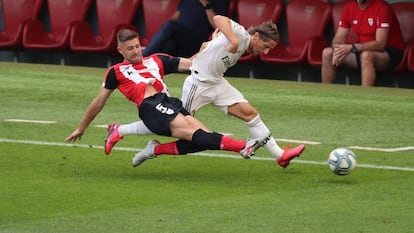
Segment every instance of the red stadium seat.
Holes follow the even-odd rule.
[[[269,20],[275,23],[278,21],[283,10],[283,0],[238,0],[237,4],[237,8],[238,22],[247,29],[248,27],[256,25]],[[241,57],[238,61],[252,61],[256,58],[252,56],[254,55],[249,54]]]
[[[322,50],[325,48],[330,46],[327,41],[325,36],[317,37],[312,40],[309,45],[308,52],[308,64],[315,66],[322,66]],[[331,15],[333,27],[333,32],[335,33],[339,26],[339,21],[340,21],[343,9],[346,3],[350,1],[355,1],[353,0],[343,0],[333,4]],[[349,30],[347,38],[345,43],[356,43],[358,40],[357,34],[353,30]]]
[[[288,35],[288,45],[279,44],[276,48],[272,50],[267,54],[261,54],[260,59],[265,62],[269,63],[284,64],[304,64],[307,60],[307,53],[310,42],[315,38],[322,38],[331,16],[331,4],[325,1],[305,0],[290,0],[286,6],[286,19]],[[298,74],[298,81],[301,81],[301,71]]]
[[[25,24],[27,20],[31,19],[35,19],[38,17],[44,2],[43,0],[28,0],[24,1],[10,0],[2,0],[1,4],[3,12],[4,22],[4,30],[0,31],[0,49],[13,50],[20,50],[22,47],[22,41],[23,29]]]
[[[409,47],[414,44],[414,23],[413,25],[414,19],[414,2],[394,2],[396,3],[391,3],[391,5],[398,19],[404,40],[405,43],[407,47]],[[394,72],[401,72],[407,69],[407,65],[408,49],[405,49],[404,54],[402,60],[398,66],[394,68]]]
[[[93,0],[79,0],[65,1],[47,0],[48,9],[50,21],[50,29],[46,29],[43,22],[38,19],[32,19],[28,21],[23,30],[23,47],[30,49],[53,50],[59,50],[64,51],[69,49],[69,38],[72,25],[76,22],[84,20],[91,4]]]
[[[238,0],[237,5],[238,22],[242,25],[247,28],[251,26],[257,25],[263,22],[270,20],[276,24],[280,17],[283,10],[283,0]]]
[[[176,10],[178,5],[179,0],[171,0],[167,1],[163,0],[142,0],[142,6],[144,17],[146,35],[141,37],[141,45],[147,46],[149,42],[155,34],[167,20],[169,20]]]
[[[128,28],[135,31],[139,31],[132,23],[139,6],[141,0],[96,0],[96,6],[98,26],[98,32],[96,33],[92,30],[92,26],[86,21],[74,22],[70,37],[70,47],[72,51],[83,52],[99,52],[108,53],[115,52],[117,44],[116,39],[116,35],[119,30],[123,28]]]

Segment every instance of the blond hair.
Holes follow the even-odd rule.
[[[277,27],[272,21],[266,21],[268,22],[264,22],[258,25],[249,27],[247,30],[251,36],[257,32],[259,33],[259,38],[265,42],[271,40],[278,42],[280,38],[279,35]]]

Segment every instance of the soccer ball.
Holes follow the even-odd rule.
[[[355,160],[356,155],[350,150],[346,148],[337,148],[332,151],[329,155],[328,160],[328,165],[330,169],[334,174],[342,176],[350,174],[352,172],[356,165],[356,158]]]

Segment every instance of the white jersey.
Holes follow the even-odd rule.
[[[229,67],[234,66],[238,60],[247,50],[250,42],[250,36],[243,26],[231,20],[232,29],[239,40],[239,45],[236,53],[230,53],[224,50],[230,43],[223,33],[216,38],[210,41],[206,47],[202,50],[192,62],[191,71],[191,75],[187,77],[183,85],[182,100],[184,108],[194,115],[198,109],[207,104],[211,103],[222,111],[227,114],[227,108],[235,103],[248,102],[241,93],[228,82],[223,76]]]
[[[228,39],[222,33],[216,38],[210,41],[207,46],[203,49],[193,61],[192,65],[190,68],[194,77],[196,77],[199,81],[216,82],[223,78],[224,73],[226,72],[228,68],[234,66],[237,62],[240,57],[245,53],[248,48],[250,41],[250,36],[246,29],[235,21],[231,20],[231,26],[233,31],[239,40],[239,45],[236,53],[230,53],[224,50],[230,43]]]

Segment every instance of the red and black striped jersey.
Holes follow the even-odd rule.
[[[147,57],[143,58],[141,62],[134,64],[126,61],[113,65],[107,70],[103,84],[103,87],[107,89],[118,89],[126,98],[133,102],[139,107],[144,98],[146,86],[150,84],[153,85],[158,92],[168,93],[168,89],[164,81],[164,75],[178,72],[179,58],[164,54],[155,54]],[[156,82],[153,82],[154,78]]]

